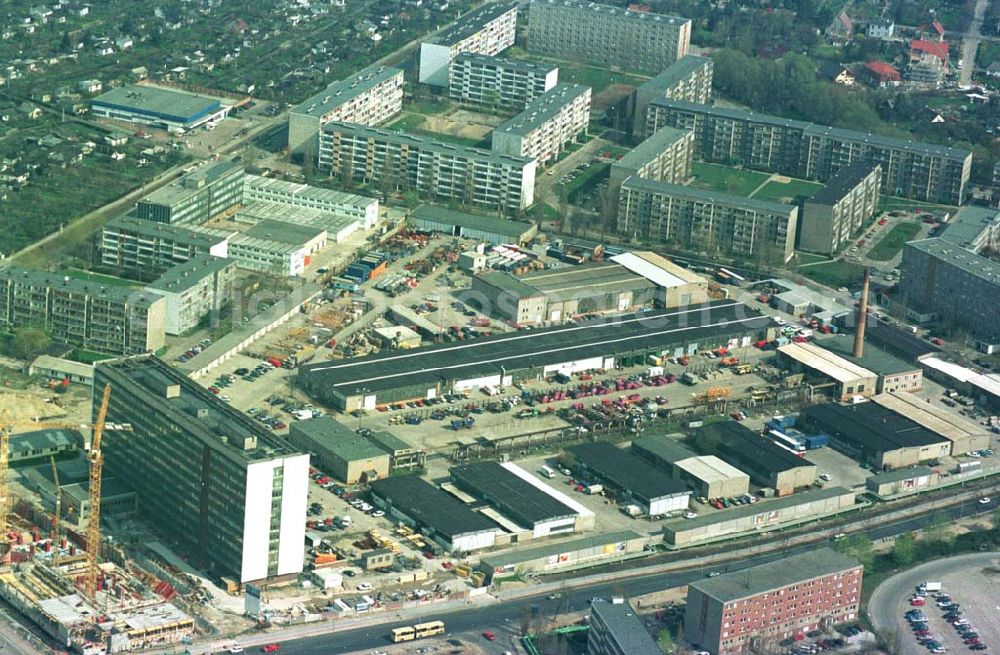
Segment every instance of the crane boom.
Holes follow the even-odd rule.
[[[104,429],[112,385],[108,384],[104,388],[97,416],[93,428],[93,434],[88,458],[90,465],[89,495],[90,511],[87,529],[87,567],[85,579],[85,594],[91,601],[95,600],[97,589],[100,543],[100,510],[103,457],[101,451],[101,439]]]

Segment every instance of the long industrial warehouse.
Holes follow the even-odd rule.
[[[717,301],[680,309],[652,311],[485,338],[474,341],[429,346],[404,352],[392,351],[372,356],[303,366],[299,370],[299,382],[309,393],[340,410],[373,409],[379,404],[419,398],[429,398],[456,390],[510,384],[555,373],[612,368],[619,364],[632,365],[644,362],[649,355],[678,355],[720,345],[745,346],[764,335],[772,324],[769,318],[739,302]]]

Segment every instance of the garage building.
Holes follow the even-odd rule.
[[[287,439],[298,448],[313,455],[312,463],[341,482],[352,484],[362,481],[370,481],[388,476],[390,468],[390,454],[368,439],[354,432],[331,417],[326,416],[292,423]]]
[[[927,403],[920,398],[906,393],[892,393],[875,395],[872,400],[883,407],[892,411],[941,436],[951,442],[951,455],[956,456],[969,452],[984,449],[990,447],[991,437],[986,428],[932,403]]]
[[[835,400],[846,401],[856,396],[869,397],[877,392],[878,375],[874,372],[847,360],[813,343],[789,343],[778,348],[779,358],[783,365],[788,366],[795,371],[805,372],[807,381],[812,383],[813,390],[830,389],[831,395]]]
[[[379,480],[370,486],[375,504],[386,511],[390,516],[407,524],[435,541],[449,552],[468,552],[491,547],[495,544],[499,526],[487,517],[469,508],[451,494],[414,475],[406,475]]]
[[[672,473],[675,462],[697,456],[695,452],[680,444],[679,441],[685,437],[682,433],[673,435],[651,435],[642,437],[633,441],[631,447],[632,454],[648,462],[661,470]]]
[[[698,456],[677,461],[674,465],[674,477],[683,481],[699,496],[707,498],[743,496],[749,489],[749,476],[733,466],[714,456]]]
[[[603,533],[526,549],[521,548],[484,555],[476,568],[485,574],[487,583],[492,583],[507,577],[538,572],[543,573],[598,565],[613,561],[618,561],[642,554],[651,540],[649,536],[628,530]]]
[[[689,305],[709,302],[708,281],[704,278],[651,251],[636,251],[616,254],[611,257],[612,261],[656,284],[657,290],[655,301],[657,306],[666,308],[685,307]]]
[[[641,507],[647,515],[654,516],[688,509],[690,492],[685,483],[670,478],[663,472],[627,452],[607,442],[584,443],[566,450],[576,458],[576,467],[583,473],[594,477],[619,490]]]
[[[768,440],[733,420],[708,425],[700,428],[701,432],[712,434],[718,439],[717,456],[724,461],[749,474],[752,482],[760,486],[773,489],[776,495],[781,496],[791,494],[797,489],[812,485],[817,480],[817,469],[815,465]]]
[[[877,374],[877,393],[881,394],[902,391],[915,391],[921,389],[923,376],[921,367],[914,363],[908,363],[870,344],[865,344],[861,357],[854,357],[853,352],[853,336],[843,335],[834,335],[815,344],[847,361]]]
[[[552,327],[480,338],[475,340],[433,345],[405,351],[389,351],[370,356],[305,365],[298,368],[299,383],[316,398],[343,411],[352,411],[359,408],[373,409],[379,404],[434,397],[452,392],[540,379],[559,371],[569,372],[641,365],[647,362],[649,356],[679,355],[719,346],[746,347],[756,339],[774,335],[771,321],[740,302],[717,301],[675,310],[661,310]]]
[[[893,497],[903,494],[913,493],[925,490],[938,484],[940,477],[937,471],[926,466],[916,466],[884,472],[868,477],[865,482],[867,490],[883,498]]]
[[[910,466],[948,456],[951,452],[951,442],[943,437],[896,413],[874,402],[863,402],[858,404],[844,405],[830,403],[810,406],[803,410],[800,420],[804,427],[829,434],[831,446],[856,460],[879,469],[892,469]]]
[[[390,455],[389,466],[391,472],[403,469],[423,468],[426,460],[426,451],[414,447],[391,432],[383,431],[375,431],[368,435],[368,439],[386,451]]]
[[[494,215],[477,214],[449,209],[444,207],[425,204],[417,207],[410,214],[408,220],[417,230],[428,232],[438,232],[452,236],[487,242],[493,244],[524,244],[531,240],[537,232],[536,224],[502,219]]]
[[[483,461],[456,466],[449,470],[458,487],[488,501],[504,515],[531,533],[534,538],[593,529],[595,521],[594,513],[570,498],[546,485],[513,463],[500,463],[492,461]]]
[[[668,544],[679,547],[697,545],[704,542],[744,533],[773,529],[836,514],[854,508],[856,493],[842,487],[828,487],[801,492],[792,496],[759,502],[705,515],[691,520],[680,519],[666,522],[663,527],[664,539]]]

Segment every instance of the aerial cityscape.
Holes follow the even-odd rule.
[[[3,1],[0,13],[0,651],[9,655],[239,655],[246,652],[299,655],[913,655],[1000,650],[1000,3],[989,0],[113,0]]]

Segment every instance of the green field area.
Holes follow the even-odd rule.
[[[823,186],[819,183],[802,180],[793,179],[786,183],[779,182],[772,179],[750,197],[758,200],[791,204],[795,204],[809,197]]]
[[[595,163],[592,166],[566,184],[565,189],[566,196],[570,202],[574,202],[578,193],[597,184],[602,178],[606,178],[609,174],[610,164],[605,162]]]
[[[128,287],[135,286],[137,287],[142,285],[134,281],[73,268],[63,271],[63,275],[75,279],[93,282],[109,286],[121,286]]]
[[[862,265],[850,262],[839,261],[803,267],[798,270],[801,275],[826,286],[836,289],[841,287],[854,288],[859,287],[862,280],[864,269]]]
[[[719,165],[702,162],[693,162],[692,169],[693,179],[691,186],[702,189],[713,191],[718,191],[740,196],[748,196],[758,187],[770,178],[769,174],[746,170],[741,170]]]
[[[425,116],[419,114],[407,112],[403,112],[400,117],[386,126],[389,129],[399,130],[405,132],[413,131],[420,128],[426,120]]]
[[[902,249],[905,243],[913,239],[920,231],[920,223],[897,223],[868,253],[868,258],[877,261],[886,261],[891,259],[897,255]]]
[[[918,209],[922,211],[929,211],[938,214],[944,212],[953,213],[958,210],[954,206],[931,203],[918,201],[905,198],[888,196],[881,196],[879,206],[879,211],[884,212],[900,210],[907,211],[914,211]]]

